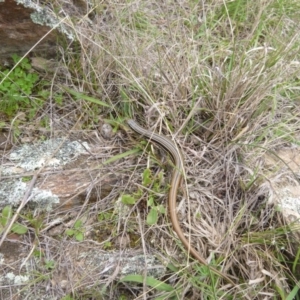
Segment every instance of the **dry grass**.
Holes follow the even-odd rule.
[[[207,269],[183,256],[183,249],[168,225],[169,219],[161,217],[157,225],[149,227],[145,225],[147,207],[141,201],[130,210],[128,216],[112,224],[117,227],[116,235],[124,236],[134,229],[140,233],[145,254],[151,248],[166,261],[176,265],[177,269],[163,279],[175,289],[171,292],[158,292],[141,285],[134,288],[127,285],[120,286],[113,280],[102,293],[104,299],[292,299],[291,292],[298,283],[299,274],[296,235],[273,206],[268,205],[272,175],[264,169],[264,154],[296,142],[299,126],[298,90],[299,86],[299,5],[296,0],[278,1],[248,1],[244,0],[228,1],[182,1],[133,1],[97,4],[93,9],[95,14],[92,27],[83,19],[70,21],[69,25],[75,30],[81,49],[81,56],[66,52],[62,56],[71,75],[63,84],[111,104],[111,109],[99,108],[87,102],[75,103],[66,100],[65,107],[60,109],[59,122],[53,130],[69,130],[80,115],[82,129],[93,127],[97,118],[106,119],[116,126],[129,117],[137,119],[148,128],[174,136],[185,157],[186,176],[182,193],[178,200],[179,214],[182,226],[191,237],[193,245],[212,265],[233,277],[237,283],[237,287],[230,287],[222,280],[208,273]],[[113,171],[123,169],[125,174],[132,174],[129,181],[114,194],[114,201],[124,189],[132,193],[141,187],[140,175],[146,167],[146,161],[141,160],[115,164]],[[93,217],[99,212],[96,205],[90,210]],[[147,189],[142,189],[141,199],[147,198]],[[166,191],[162,186],[157,194],[164,195]],[[88,299],[101,299],[99,294]],[[53,82],[60,82],[61,78],[53,78]],[[91,280],[90,287],[98,283]],[[157,196],[157,201],[166,199]],[[51,112],[51,118],[55,118],[55,113]],[[167,185],[167,177],[162,185]],[[46,108],[43,115],[50,111]],[[156,172],[158,165],[152,168]],[[76,294],[76,283],[73,292]]]

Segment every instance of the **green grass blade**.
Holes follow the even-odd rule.
[[[102,165],[106,165],[110,163],[114,162],[118,160],[126,157],[130,155],[135,154],[140,152],[140,149],[136,148],[131,150],[130,150],[120,154],[114,156],[108,159],[102,163]]]
[[[78,92],[74,90],[63,86],[62,88],[66,91],[72,95],[76,97],[76,99],[82,99],[93,103],[98,104],[105,107],[110,107],[112,106],[100,100],[86,95],[82,93]]]
[[[286,296],[286,300],[289,300],[298,299],[294,297],[297,296],[298,292],[300,288],[300,282],[298,282],[298,284],[294,286],[294,287],[287,297]]]

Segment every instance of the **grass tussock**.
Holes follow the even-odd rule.
[[[57,121],[51,130],[69,130],[79,126],[80,130],[95,130],[99,119],[106,119],[117,128],[129,117],[137,119],[147,128],[173,135],[185,158],[185,178],[178,202],[178,213],[183,229],[191,238],[192,245],[207,259],[208,263],[230,276],[238,284],[231,288],[220,278],[210,273],[207,268],[189,260],[182,254],[183,248],[167,225],[169,219],[161,217],[154,226],[145,226],[147,206],[141,204],[142,200],[130,210],[128,216],[117,221],[118,234],[125,235],[133,229],[140,232],[142,246],[146,254],[150,247],[164,260],[172,264],[169,275],[162,279],[173,286],[172,291],[161,291],[140,285],[133,290],[125,285],[115,292],[115,283],[108,283],[102,294],[104,299],[116,299],[122,295],[127,299],[293,299],[299,288],[299,253],[297,240],[298,224],[286,224],[281,212],[267,202],[273,191],[272,180],[279,180],[283,173],[272,174],[265,168],[264,159],[266,153],[273,153],[285,146],[298,143],[299,125],[299,19],[300,5],[297,0],[235,1],[183,1],[152,1],[102,2],[93,5],[89,12],[93,17],[90,25],[85,18],[65,21],[74,31],[79,42],[81,52],[62,51],[62,60],[69,75],[63,79],[58,75],[52,77],[54,91],[64,86],[109,104],[109,108],[87,101],[73,102],[70,95],[57,110],[53,103],[44,106],[36,118],[45,117]],[[130,181],[120,191],[133,191],[132,182],[137,182],[136,187],[141,184],[140,175],[146,167],[143,160],[139,160]],[[160,189],[155,190],[156,195],[165,195],[168,180],[159,178]],[[128,164],[119,163],[114,170],[120,168],[132,172]],[[160,176],[156,164],[152,175]],[[148,197],[145,189],[139,199]],[[158,196],[158,200],[163,201],[165,197]],[[147,190],[156,189],[150,185]]]

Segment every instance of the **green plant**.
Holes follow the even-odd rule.
[[[45,260],[44,264],[45,262],[45,268],[48,270],[53,270],[55,267],[55,261],[51,260]]]
[[[143,175],[142,181],[143,185],[147,188],[151,186],[150,194],[147,201],[147,205],[150,209],[148,213],[146,221],[148,225],[152,225],[156,224],[158,220],[159,214],[165,214],[165,207],[162,205],[157,205],[155,200],[156,194],[161,192],[161,183],[163,178],[163,174],[161,171],[155,178],[149,168],[148,168],[144,170]],[[140,188],[135,194],[131,195],[127,194],[123,194],[121,198],[122,203],[127,205],[131,205],[135,204],[142,194],[142,190]]]
[[[31,72],[31,66],[27,58],[21,58],[16,55],[12,56],[15,66],[12,70],[6,69],[2,71],[0,69],[0,109],[8,115],[14,114],[17,110],[27,108],[31,106],[30,96],[33,92],[34,87],[38,79],[38,74]]]
[[[33,228],[36,235],[37,236],[39,235],[40,231],[43,227],[44,223],[44,218],[43,214],[35,215],[30,212],[23,216],[23,217],[26,221],[30,223],[31,227]]]
[[[161,205],[162,204],[157,205],[155,199],[155,194],[161,192],[161,183],[163,179],[163,173],[161,172],[156,176],[158,177],[153,177],[151,170],[147,168],[147,169],[144,170],[143,175],[143,185],[147,187],[153,184],[152,191],[153,189],[153,193],[150,194],[147,202],[147,206],[151,209],[150,210],[147,216],[147,220],[146,221],[148,225],[153,225],[157,223],[158,218],[159,214],[165,214],[165,206]]]
[[[12,215],[12,207],[10,206],[5,206],[2,211],[1,215],[0,216],[0,235],[4,230],[4,229],[9,223],[11,219]],[[28,230],[29,229],[25,226],[19,223],[14,223],[11,228],[11,232],[13,232],[19,234],[25,234]]]
[[[66,230],[66,234],[71,237],[76,237],[74,238],[78,241],[83,241],[84,237],[83,230],[83,224],[82,220],[77,220],[74,224],[72,229],[68,229]]]
[[[103,247],[103,249],[107,250],[112,248],[112,243],[109,241],[105,241]]]
[[[112,212],[110,211],[107,212],[106,210],[105,212],[101,212],[98,214],[98,218],[97,218],[99,222],[104,221],[108,221],[112,219]]]

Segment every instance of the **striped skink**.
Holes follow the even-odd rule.
[[[183,158],[180,152],[177,147],[172,140],[162,135],[157,134],[147,130],[137,124],[134,120],[130,119],[127,122],[131,129],[137,133],[145,137],[151,141],[156,143],[162,147],[170,153],[172,158],[175,165],[172,175],[170,191],[169,192],[168,203],[171,221],[174,229],[180,239],[186,248],[189,253],[202,264],[208,266],[213,273],[217,274],[225,279],[230,283],[235,286],[235,284],[227,275],[208,265],[205,259],[192,247],[190,243],[185,236],[181,228],[177,215],[176,209],[177,195],[183,172]]]

